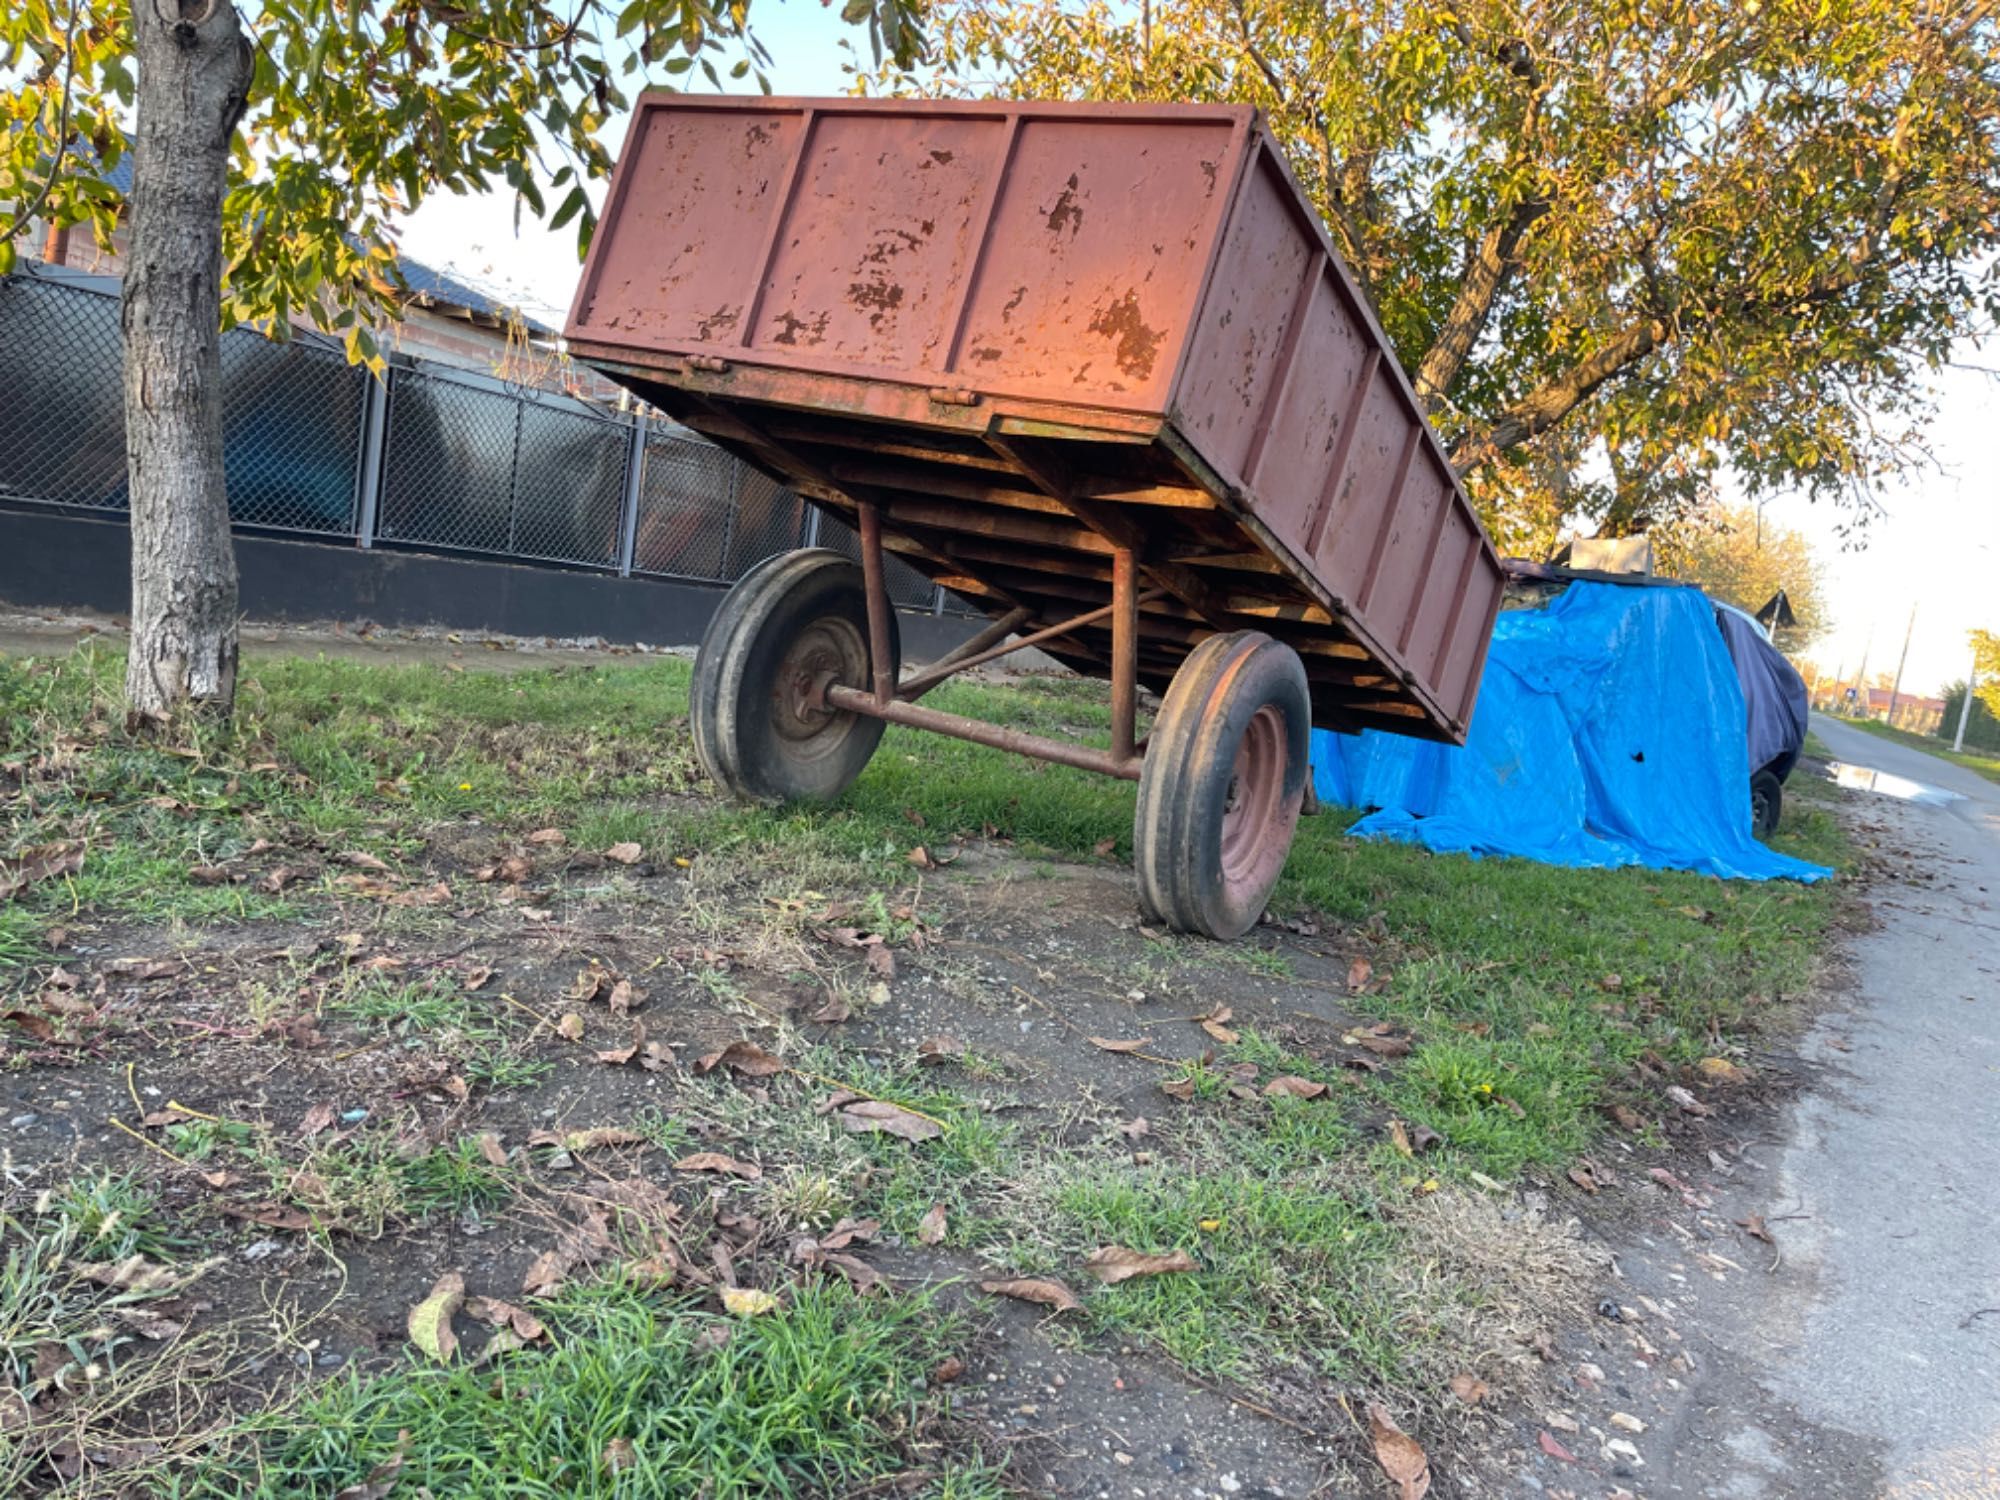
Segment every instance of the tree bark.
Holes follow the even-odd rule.
[[[132,553],[131,637],[126,682],[129,722],[159,726],[196,709],[225,717],[232,711],[238,664],[237,581],[224,481],[219,347],[222,208],[231,140],[243,113],[254,59],[238,16],[227,0],[143,0],[132,8],[138,68],[131,239],[122,285],[123,379]]]
[[[1412,383],[1428,414],[1436,412],[1461,372],[1480,336],[1484,333],[1496,301],[1515,268],[1522,239],[1550,207],[1545,200],[1530,200],[1515,206],[1504,222],[1490,227],[1475,245],[1469,246],[1458,293],[1434,344],[1421,360]]]

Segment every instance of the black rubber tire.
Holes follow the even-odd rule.
[[[1758,771],[1750,779],[1752,830],[1755,837],[1766,840],[1777,831],[1782,811],[1782,784],[1778,777],[1770,771]]]
[[[1134,862],[1141,907],[1148,917],[1173,929],[1229,941],[1257,923],[1283,867],[1306,793],[1311,705],[1303,666],[1294,650],[1260,632],[1243,631],[1209,637],[1193,650],[1174,676],[1153,729],[1142,767],[1134,825]],[[1239,755],[1254,752],[1263,768],[1257,800],[1263,810],[1249,829],[1248,853],[1225,865],[1225,820],[1233,811],[1232,784],[1238,781]],[[1258,727],[1255,745],[1248,742],[1254,720]]]
[[[738,799],[763,803],[833,800],[852,784],[870,759],[886,726],[881,720],[837,711],[802,714],[797,710],[798,684],[806,676],[830,671],[835,680],[852,687],[869,687],[866,604],[860,565],[828,549],[807,549],[767,559],[731,588],[703,634],[690,689],[690,721],[697,756],[705,771]],[[893,611],[890,618],[891,671],[900,671],[900,640]]]

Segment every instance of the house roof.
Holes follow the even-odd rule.
[[[484,326],[501,326],[517,317],[530,334],[553,338],[557,330],[515,308],[512,304],[463,278],[406,255],[398,255],[397,266],[408,289],[408,301],[417,306],[451,315],[456,313]],[[133,187],[133,154],[129,149],[104,174],[104,182],[128,197]]]
[[[500,323],[517,318],[530,333],[552,337],[556,330],[467,281],[405,255],[399,255],[397,265],[410,291],[410,301],[419,306],[465,313],[475,322]]]

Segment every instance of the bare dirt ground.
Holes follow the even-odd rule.
[[[1576,1172],[1538,1163],[1505,1184],[1450,1156],[1456,1143],[1397,1116],[1401,1074],[1492,1030],[1476,1009],[1413,1026],[1387,1003],[1400,974],[1435,961],[1368,901],[1344,919],[1298,912],[1226,947],[1170,937],[1139,923],[1123,861],[1025,850],[1001,828],[945,835],[914,813],[891,837],[892,881],[860,894],[826,855],[784,866],[694,790],[649,800],[644,847],[461,816],[407,828],[393,787],[367,812],[386,858],[297,826],[235,844],[198,883],[274,895],[273,914],[227,921],[50,911],[38,936],[49,959],[12,970],[0,1105],[9,1211],[30,1216],[83,1179],[138,1183],[173,1236],[147,1256],[202,1275],[126,1314],[148,1351],[181,1350],[171,1383],[52,1449],[36,1487],[103,1494],[344,1372],[386,1377],[409,1361],[412,1313],[444,1278],[516,1305],[610,1269],[701,1297],[830,1279],[934,1295],[951,1351],[931,1373],[928,1423],[903,1435],[910,1482],[852,1492],[1183,1498],[1421,1493],[1387,1479],[1367,1407],[1381,1400],[1423,1439],[1430,1496],[1651,1494],[1640,1451],[1709,1366],[1679,1311],[1695,1278],[1747,1294],[1767,1247],[1720,1206],[1758,1173],[1771,1105],[1795,1086],[1789,1007],[1742,1057],[1757,1080],[1721,1088],[1656,1055],[1631,1082],[1661,1106],[1612,1130]],[[1094,1288],[1082,1257],[1091,1244],[1191,1249],[1203,1272]],[[1662,1002],[1595,971],[1546,981],[1617,1030]],[[346,641],[332,650],[499,667],[518,654],[457,641]],[[1072,1312],[981,1289],[1006,1276],[1056,1280],[1085,1297]],[[1610,1250],[1635,1240],[1659,1251],[1657,1277],[1617,1273]],[[461,1314],[456,1337],[475,1361],[511,1337]],[[1697,933],[1722,919],[1671,894],[1645,895]],[[946,1460],[994,1474],[993,1489],[939,1487]],[[1523,1107],[1432,1062],[1437,1087]],[[58,1385],[73,1353],[41,1346],[32,1357]],[[1865,1473],[1871,1453],[1842,1448],[1827,1473]],[[1445,1000],[1485,975],[1443,974]]]

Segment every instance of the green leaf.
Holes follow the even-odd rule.
[[[548,221],[548,228],[553,229],[560,229],[587,205],[589,199],[584,189],[580,185],[571,189]]]

